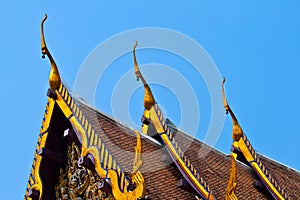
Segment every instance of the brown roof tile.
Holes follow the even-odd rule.
[[[259,155],[259,157],[262,162],[266,167],[269,172],[273,177],[289,196],[292,200],[298,200],[300,197],[300,173],[295,170],[281,164],[261,155]]]
[[[163,146],[144,136],[142,139],[143,155],[142,153],[143,165],[141,169],[146,182],[147,194],[153,199],[196,199],[192,194],[178,187],[178,180],[183,178],[179,171],[174,164],[166,164],[160,160],[165,152]],[[176,132],[175,139],[181,147],[185,154],[209,185],[217,199],[224,199],[231,166],[231,159],[226,155],[190,136],[181,132]],[[76,102],[95,130],[106,144],[108,149],[122,167],[124,171],[130,172],[133,166],[134,150],[136,143],[135,135],[133,130],[108,116],[98,111],[79,101]],[[254,181],[259,179],[253,170],[248,166],[239,162],[237,164],[237,187],[235,193],[239,199],[273,199],[271,195],[265,191],[260,191],[254,187]],[[260,156],[263,162],[279,183],[286,186],[286,192],[290,195],[291,199],[295,199],[300,196],[300,177],[299,173],[289,168],[264,157]]]
[[[174,165],[165,165],[161,160],[163,150],[162,146],[142,136],[142,141],[143,155],[142,153],[143,164],[141,171],[145,179],[146,185],[146,194],[152,198],[150,199],[196,199],[193,195],[177,186],[177,181],[183,177]],[[81,103],[77,102],[97,133],[98,133],[110,152],[115,158],[124,171],[130,172],[132,170],[134,157],[134,148],[136,144],[136,139],[133,130],[98,112],[88,107]]]

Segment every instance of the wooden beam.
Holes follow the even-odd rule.
[[[253,183],[254,187],[258,190],[262,192],[268,191],[267,190],[264,184],[259,180],[255,180]]]
[[[141,119],[141,122],[144,124],[149,125],[151,121],[151,119],[147,118],[143,115]]]
[[[236,159],[241,162],[251,167],[249,163],[245,157],[244,156],[242,152],[238,149],[236,149],[233,145],[231,148],[231,152],[235,153],[237,155]]]
[[[55,163],[62,165],[68,164],[67,163],[67,158],[61,154],[45,148],[42,148],[38,150],[38,155],[42,156],[43,158],[48,159]]]
[[[40,195],[39,191],[38,191],[34,189],[30,188],[28,191],[28,195],[27,196],[31,198],[33,200],[39,200],[39,195]]]
[[[57,98],[57,95],[53,89],[49,88],[47,92],[47,96],[53,99],[54,100],[58,99]]]
[[[185,190],[190,193],[194,195],[198,195],[196,192],[191,186],[185,179],[179,179],[178,182],[178,187]]]

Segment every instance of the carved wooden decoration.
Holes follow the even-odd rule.
[[[101,190],[105,184],[105,180],[103,179],[95,173],[77,164],[80,156],[80,150],[76,145],[74,141],[72,144],[68,146],[68,162],[65,168],[61,168],[58,182],[55,187],[56,193],[56,199],[61,200],[113,200],[114,198],[112,195]]]

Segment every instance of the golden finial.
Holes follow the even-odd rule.
[[[45,22],[47,18],[47,14],[46,13],[41,23],[41,44],[42,54],[43,54],[42,58],[46,58],[45,57],[46,54],[51,63],[51,70],[50,74],[49,79],[50,88],[54,90],[56,89],[60,86],[61,82],[61,80],[57,66],[54,60],[47,47],[44,36],[44,22]]]
[[[230,172],[230,177],[228,183],[226,194],[226,196],[225,200],[238,200],[238,199],[234,193],[235,189],[236,189],[237,185],[236,181],[237,177],[236,165],[236,161],[233,155],[230,155],[231,160],[232,164],[232,166]]]
[[[141,79],[143,83],[145,91],[144,98],[144,107],[148,110],[155,104],[155,100],[152,93],[150,88],[148,84],[142,75],[139,69],[136,58],[135,51],[136,48],[138,44],[137,41],[136,42],[133,48],[134,64],[134,68],[137,79],[137,80]]]
[[[226,114],[228,114],[228,112],[229,112],[232,118],[233,126],[232,134],[232,138],[236,141],[240,141],[239,140],[243,134],[243,131],[239,124],[237,119],[234,114],[229,105],[226,98],[224,88],[225,78],[223,78],[222,85],[222,92],[224,107],[226,111]]]

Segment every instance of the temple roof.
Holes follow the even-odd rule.
[[[80,97],[71,95],[65,87],[61,85],[54,95],[48,92],[49,100],[47,104],[37,148],[37,153],[43,143],[51,146],[52,150],[57,148],[55,143],[49,144],[49,140],[43,141],[42,137],[52,130],[61,127],[65,128],[76,125],[73,120],[74,116],[85,130],[83,134],[88,135],[91,129],[98,136],[119,165],[121,166],[125,174],[130,174],[132,167],[132,162],[135,156],[134,150],[135,144],[135,133],[133,129],[91,106],[83,101]],[[181,182],[186,178],[182,174],[180,169],[175,165],[158,136],[155,132],[152,136],[141,134],[141,138],[143,150],[141,155],[143,160],[143,164],[140,170],[144,177],[146,185],[146,195],[152,199],[196,199],[197,194],[189,184]],[[230,156],[223,153],[178,129],[167,119],[167,126],[173,131],[173,136],[183,151],[185,155],[198,171],[205,182],[213,192],[216,199],[224,199],[226,192],[226,188],[230,174],[230,170],[232,166]],[[273,199],[271,194],[263,185],[255,170],[254,171],[244,159],[237,159],[236,166],[237,176],[235,194],[239,199]],[[300,195],[300,173],[297,171],[279,163],[262,155],[256,154],[278,183],[289,196],[290,199],[297,199]],[[32,175],[29,181],[28,189],[34,185],[32,178],[36,180],[36,176]],[[65,115],[51,114],[59,112]],[[35,164],[38,156],[35,157],[33,167]],[[46,128],[51,124],[50,129]],[[41,169],[38,169],[40,174]]]
[[[51,65],[51,71],[49,79],[50,87],[47,94],[48,100],[38,140],[34,159],[25,197],[35,199],[54,199],[58,191],[54,189],[58,181],[59,173],[62,174],[63,169],[71,163],[74,167],[86,167],[82,170],[87,174],[95,173],[104,180],[102,187],[106,184],[110,184],[110,189],[106,188],[117,199],[228,199],[297,199],[300,195],[300,173],[271,159],[257,153],[240,126],[233,112],[227,102],[223,86],[224,107],[226,111],[230,113],[233,121],[233,142],[231,155],[227,155],[176,128],[174,124],[163,115],[156,102],[149,86],[139,70],[135,55],[135,45],[133,50],[135,74],[142,80],[145,89],[143,122],[142,133],[133,129],[87,104],[79,97],[71,94],[61,81],[57,67],[44,41],[43,24],[47,17],[46,15],[41,25],[42,35],[42,52],[49,58]],[[68,150],[70,143],[76,143],[78,150],[78,159],[75,163],[67,161],[70,156]],[[75,189],[70,188],[69,193],[74,192],[72,199],[75,199]],[[69,173],[67,182],[73,180]],[[82,195],[81,188],[78,194]],[[75,183],[79,186],[83,183]]]
[[[149,196],[155,200],[159,193],[159,198],[176,199],[193,199],[194,195],[178,187],[178,181],[183,177],[172,163],[166,164],[163,160],[167,154],[162,146],[148,136],[143,135],[142,139],[144,164],[141,169],[148,187],[146,191]],[[225,195],[231,164],[229,156],[204,143],[197,139],[192,137],[186,133],[176,130],[175,139],[183,147],[188,147],[185,152],[187,156],[198,170],[199,169],[202,176],[207,181],[214,192],[216,199],[223,199]],[[135,135],[133,130],[129,127],[121,123],[80,100],[76,102],[85,115],[95,128],[108,145],[112,153],[125,169],[130,169],[132,164],[131,161],[134,155],[132,151],[135,145],[134,140]],[[272,199],[272,196],[266,192],[264,188],[255,187],[255,181],[260,181],[252,168],[241,162],[237,162],[237,187],[235,191],[236,195],[239,199]],[[297,171],[259,154],[259,157],[280,184],[284,186],[285,191],[289,194],[291,199],[297,199],[300,195],[300,173]],[[126,151],[120,151],[116,146]],[[207,154],[201,157],[201,152]],[[130,150],[133,154],[127,154]]]

